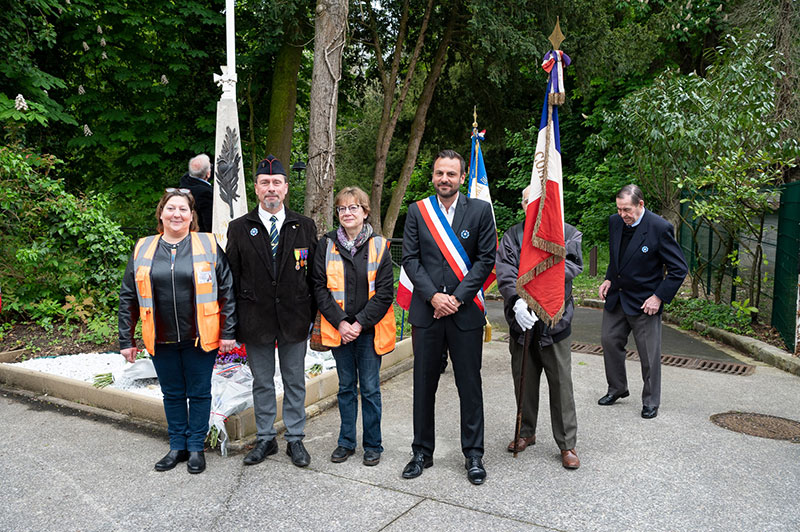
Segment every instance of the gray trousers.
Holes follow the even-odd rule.
[[[569,337],[550,346],[537,348],[532,340],[526,362],[524,382],[525,393],[522,399],[522,417],[520,435],[525,438],[535,435],[538,415],[540,380],[543,369],[548,382],[551,422],[554,439],[561,450],[575,449],[576,444],[577,422],[571,374],[571,345]],[[523,358],[524,346],[510,338],[509,349],[512,359],[512,369],[515,391],[515,397],[519,397],[519,385]]]
[[[658,407],[660,403],[661,389],[661,338],[662,322],[660,314],[653,315],[641,314],[629,316],[623,312],[621,305],[617,305],[613,311],[604,310],[602,325],[602,341],[605,369],[608,385],[608,393],[618,395],[628,390],[625,362],[625,347],[629,334],[633,331],[634,338],[641,364],[643,385],[642,396],[642,406]]]
[[[304,436],[305,414],[305,379],[304,362],[306,350],[306,342],[286,343],[278,341],[278,355],[284,391],[283,406],[283,420],[287,430],[284,436],[287,441],[303,440]],[[272,440],[277,434],[274,426],[277,410],[274,382],[275,368],[275,353],[274,342],[267,345],[247,344],[247,359],[254,378],[253,387],[253,398],[258,440]]]

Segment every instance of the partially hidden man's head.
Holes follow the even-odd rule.
[[[622,187],[619,191],[616,196],[617,213],[621,216],[625,224],[630,225],[636,222],[640,217],[644,209],[644,200],[642,191],[636,184],[629,184]]]
[[[434,160],[433,169],[432,182],[439,197],[444,199],[449,198],[457,194],[460,186],[464,183],[466,175],[466,164],[464,158],[456,151],[447,149],[439,152]]]
[[[190,176],[201,179],[206,180],[210,177],[211,165],[209,155],[202,153],[190,159],[188,167],[188,172]]]
[[[288,192],[288,179],[287,174],[281,162],[272,155],[268,155],[265,159],[259,162],[255,173],[254,180],[255,192],[263,209],[273,213],[277,212],[282,208],[284,200]]]

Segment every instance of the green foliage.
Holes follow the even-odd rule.
[[[750,305],[750,299],[746,298],[743,302],[736,301],[732,301],[731,305],[735,311],[737,319],[751,319],[751,315],[758,313],[759,309]]]
[[[679,322],[681,328],[688,330],[693,329],[694,322],[701,322],[709,326],[744,335],[752,335],[753,331],[750,322],[749,313],[737,311],[729,305],[717,304],[699,298],[689,299],[676,299],[664,306],[665,312],[669,313],[671,317]]]
[[[27,0],[23,2],[8,2],[0,12],[0,82],[0,122],[9,119],[29,122],[34,120],[43,125],[51,121],[61,122],[77,126],[75,119],[48,92],[65,88],[65,80],[44,70],[45,54],[51,54],[57,43],[56,24],[63,12],[62,4],[57,0]],[[27,112],[14,109],[14,97],[21,94],[28,106]]]
[[[3,272],[4,310],[15,316],[32,319],[46,328],[51,327],[54,320],[70,317],[85,321],[96,313],[115,309],[122,270],[132,243],[124,236],[119,227],[108,215],[109,201],[107,196],[79,197],[66,192],[62,181],[52,178],[49,174],[60,161],[53,156],[37,154],[14,145],[0,148],[0,233],[3,237],[0,253],[0,268]]]

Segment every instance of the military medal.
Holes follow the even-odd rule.
[[[300,250],[298,249],[294,249],[294,254],[296,261],[295,270],[300,270],[301,266],[300,257],[301,257]]]

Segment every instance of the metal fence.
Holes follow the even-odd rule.
[[[761,244],[764,257],[761,267],[761,278],[759,315],[761,323],[770,323],[778,330],[788,346],[794,347],[795,324],[797,309],[798,268],[800,264],[800,183],[790,183],[780,189],[780,206],[777,212],[765,217],[763,238]],[[693,274],[702,271],[700,282],[707,296],[711,292],[718,267],[725,261],[725,245],[720,236],[707,225],[693,219],[687,202],[681,205],[681,216],[689,223],[681,223],[679,234],[682,249]],[[737,244],[739,262],[737,267],[726,266],[722,288],[721,300],[728,302],[736,301],[738,292],[740,297],[749,284],[753,268],[753,257]],[[737,241],[753,249],[757,242],[751,236],[739,235]],[[727,234],[717,228],[724,238]]]
[[[777,255],[775,263],[775,273],[774,294],[772,310],[772,325],[779,331],[787,346],[794,352],[796,337],[796,323],[798,316],[797,300],[798,296],[798,274],[800,274],[800,182],[795,182],[784,185],[782,192],[778,219],[777,242]]]

